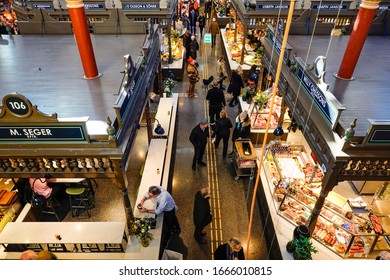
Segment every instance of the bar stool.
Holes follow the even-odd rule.
[[[91,216],[91,210],[94,206],[87,196],[86,197],[86,192],[84,187],[68,187],[70,188],[66,188],[66,192],[69,196],[70,204],[70,208],[72,216],[73,217],[79,217],[83,213],[87,213],[89,219]]]
[[[88,178],[81,183],[81,187],[83,187],[86,189],[85,192],[87,197],[93,202],[95,201],[95,192],[98,187],[98,185],[94,178]]]

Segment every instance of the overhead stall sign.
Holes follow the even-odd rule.
[[[158,2],[154,3],[136,2],[128,2],[126,3],[122,3],[122,8],[123,10],[132,11],[159,11],[160,9],[160,3]]]
[[[36,106],[32,106],[31,102],[25,97],[16,93],[6,95],[3,99],[3,103],[0,107],[0,142],[60,142],[89,142],[89,138],[86,129],[85,121],[59,121],[56,114],[51,115],[46,115],[39,111]]]

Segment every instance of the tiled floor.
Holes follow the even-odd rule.
[[[249,210],[255,181],[243,176],[238,181],[234,180],[235,172],[229,159],[222,158],[222,146],[216,152],[216,169],[221,209],[221,230],[217,235],[214,230],[212,235],[209,227],[207,237],[208,243],[200,246],[193,238],[194,227],[192,217],[194,195],[199,188],[210,186],[208,168],[198,168],[195,172],[191,168],[193,149],[188,139],[191,130],[205,115],[205,100],[206,92],[198,82],[196,89],[197,91],[196,98],[191,99],[187,97],[188,87],[188,79],[184,76],[183,82],[176,82],[174,92],[179,92],[179,104],[176,128],[177,134],[172,185],[172,194],[179,208],[177,215],[182,228],[182,232],[179,237],[173,237],[167,247],[181,253],[184,259],[212,259],[212,253],[220,241],[226,241],[233,236],[239,237],[246,249],[249,218]],[[125,216],[121,202],[121,192],[112,187],[112,183],[108,180],[98,180],[99,186],[96,197],[96,207],[92,211],[92,217],[89,221],[104,221],[123,220]],[[147,152],[146,127],[141,127],[137,135],[136,142],[130,156],[132,163],[127,171],[130,196],[132,203],[136,203],[137,189],[141,179],[140,172]],[[267,259],[267,247],[262,237],[262,228],[257,208],[254,209],[254,220],[250,242],[249,259]],[[200,68],[201,74],[205,73],[214,74],[215,62],[220,52],[220,48],[213,49],[208,45],[201,44],[198,60],[201,64]],[[227,107],[228,113],[233,121],[238,112],[238,107]],[[202,65],[202,59],[203,55],[207,55],[207,65]],[[205,155],[204,160],[210,164],[210,159]],[[65,220],[73,220],[68,216]],[[211,143],[208,148],[211,153]],[[151,107],[159,105],[153,103]]]

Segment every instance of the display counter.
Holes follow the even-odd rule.
[[[270,192],[273,200],[269,207],[275,207],[277,214],[294,226],[306,224],[320,194],[323,174],[320,168],[302,146],[298,145],[277,144],[268,146],[263,166],[264,174],[261,182],[270,189],[263,191]],[[321,211],[311,237],[322,244],[326,249],[331,251],[341,258],[368,258],[370,254],[377,250],[382,250],[388,246],[388,238],[385,234],[388,216],[378,216],[362,207],[357,211],[346,201],[350,200],[335,193],[330,192]]]
[[[217,14],[217,19],[216,17],[219,27],[222,28],[226,27],[227,24],[230,23],[230,16],[226,16],[222,14],[218,13]]]
[[[236,70],[239,66],[241,66],[244,72],[244,77],[248,77],[249,69],[253,65],[249,63],[245,63],[241,65],[239,61],[241,57],[241,51],[242,43],[234,43],[232,37],[228,40],[226,36],[226,30],[224,29],[220,29],[220,33],[222,45],[222,50],[224,53],[226,60],[226,65],[229,76],[230,77],[232,73],[232,71]],[[241,37],[237,37],[237,42],[242,42],[242,41]],[[232,53],[231,48],[231,46],[234,50],[234,53]]]
[[[175,39],[171,39],[172,55],[172,61],[173,62],[169,63],[169,46],[168,42],[166,38],[164,38],[161,47],[161,56],[162,78],[165,80],[167,77],[169,72],[172,72],[174,74],[175,80],[181,81],[183,79],[184,71],[185,49],[182,43],[182,39],[179,38]]]
[[[14,186],[14,180],[7,178],[0,178],[0,234],[4,228],[8,223],[13,221],[16,219],[22,208],[17,191],[13,190]]]
[[[240,95],[239,100],[240,111],[247,110],[249,115],[251,119],[251,134],[250,138],[253,143],[261,143],[262,145],[265,136],[266,130],[266,124],[269,112],[269,106],[265,109],[254,108],[256,107],[254,103],[249,104],[245,101],[244,101]],[[274,104],[274,112],[272,113],[270,125],[268,132],[271,137],[269,137],[267,143],[272,140],[274,140],[273,132],[277,126],[277,121],[280,115],[280,106],[281,100],[278,96]],[[285,141],[287,138],[289,132],[287,129],[283,129],[284,133],[280,138],[280,140]]]

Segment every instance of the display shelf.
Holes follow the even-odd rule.
[[[318,198],[322,179],[322,171],[314,162],[301,145],[293,145],[277,144],[268,147],[266,152],[264,165],[269,183],[268,186],[273,189],[271,192],[278,208],[278,214],[285,219],[294,225],[306,224]],[[347,199],[343,198],[339,195],[331,192],[326,199],[317,220],[312,236],[317,241],[336,254],[343,258],[366,258],[376,247],[381,248],[387,248],[387,237],[378,235],[374,230],[374,226],[370,220],[368,213],[358,214],[352,212],[348,204],[346,203]]]

